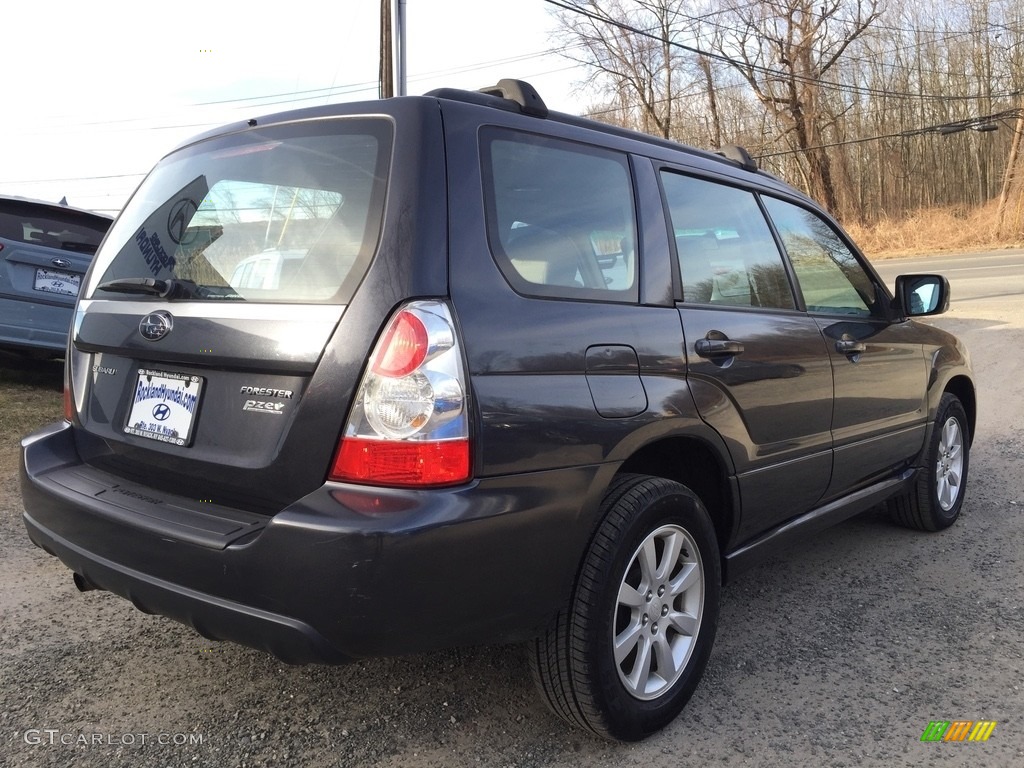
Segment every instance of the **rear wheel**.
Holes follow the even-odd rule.
[[[949,527],[958,519],[965,497],[969,462],[970,437],[967,416],[960,400],[950,393],[945,393],[941,399],[926,453],[926,467],[911,492],[888,502],[893,517],[899,524],[920,530],[937,531]]]
[[[583,563],[573,595],[547,632],[534,642],[530,659],[535,681],[554,712],[571,724],[584,726],[601,735],[622,740],[638,740],[667,725],[680,712],[696,688],[711,651],[717,623],[720,586],[719,552],[713,527],[699,498],[681,484],[660,478],[624,474],[611,486],[602,504],[603,519]]]

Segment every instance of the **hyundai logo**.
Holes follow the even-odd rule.
[[[161,339],[171,331],[173,326],[173,319],[169,312],[163,311],[157,311],[146,316],[140,321],[139,328],[140,334],[147,340],[152,341],[156,341]]]
[[[51,260],[51,264],[55,267],[62,269],[67,269],[71,267],[71,263],[69,260],[61,258],[55,258]]]

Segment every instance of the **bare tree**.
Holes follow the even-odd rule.
[[[806,190],[842,219],[866,223],[911,215],[923,207],[950,207],[960,211],[1001,198],[1009,230],[1024,216],[1024,148],[1010,157],[1024,91],[1024,6],[1020,0],[884,0],[877,0],[557,0],[566,55],[589,66],[591,84],[603,92],[606,102],[590,112],[594,117],[699,146],[719,147],[725,142],[743,144],[772,171]]]
[[[711,136],[713,146],[720,148],[723,144],[722,125],[720,116],[711,60],[706,56],[698,56],[696,63],[703,77],[706,88],[711,125]]]
[[[838,198],[834,184],[832,159],[825,147],[825,127],[831,118],[822,95],[823,81],[833,70],[848,47],[867,30],[880,14],[878,0],[765,0],[761,2],[734,2],[728,12],[735,24],[723,35],[721,52],[748,83],[758,100],[781,125],[793,146],[802,155],[808,190],[831,211],[838,213]]]
[[[676,74],[680,67],[679,54],[673,43],[685,22],[680,3],[669,0],[571,0],[565,4],[575,7],[576,11],[564,11],[558,15],[564,36],[582,52],[577,58],[592,70],[591,82],[601,82],[617,107],[625,113],[636,110],[636,128],[668,138],[673,135],[673,104],[677,95]]]

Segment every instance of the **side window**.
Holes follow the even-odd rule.
[[[489,244],[503,275],[518,292],[528,295],[620,301],[637,301],[636,228],[631,177],[626,155],[578,144],[502,129],[486,129],[483,135],[484,190]]]
[[[692,303],[785,309],[795,309],[794,298],[781,255],[768,225],[753,193],[702,179],[662,170],[661,178],[677,248],[684,301]]]
[[[834,314],[871,315],[873,307],[878,307],[876,287],[854,255],[828,223],[814,212],[775,198],[763,197],[763,201],[783,242],[798,279],[808,311]]]

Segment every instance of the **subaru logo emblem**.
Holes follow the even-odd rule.
[[[67,269],[71,267],[71,263],[69,260],[61,258],[55,258],[51,260],[51,264],[55,267],[62,269]]]
[[[139,328],[140,333],[147,341],[156,341],[161,339],[171,331],[173,326],[173,319],[169,312],[163,311],[157,311],[146,316],[140,321]]]

